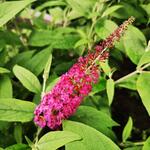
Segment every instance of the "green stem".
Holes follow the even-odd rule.
[[[144,69],[145,69],[150,66],[150,63],[149,63],[145,65],[139,69],[121,78],[115,81],[115,84],[117,84],[129,78],[138,73],[142,73]]]
[[[63,14],[64,20],[63,27],[66,27],[68,23],[68,15],[70,8],[68,6],[64,11],[64,16]]]
[[[17,23],[15,19],[14,23],[16,30],[16,31],[20,37],[20,39],[22,43],[22,45],[26,48],[24,49],[28,50],[28,47],[26,41],[25,41],[21,31],[20,28],[19,28]]]
[[[108,47],[104,48],[96,58],[92,63],[86,70],[85,72],[86,72],[99,60],[101,56],[107,49],[107,48]]]
[[[115,81],[115,84],[117,84],[127,79],[128,78],[132,77],[133,75],[137,74],[137,70],[133,72]]]
[[[34,140],[35,142],[35,146],[37,144],[39,135],[41,133],[42,129],[43,128],[38,127],[37,130],[36,136]]]
[[[144,145],[145,141],[141,141],[139,142],[134,142],[135,147],[136,146],[139,146]]]
[[[46,83],[47,79],[44,77],[43,78],[43,84],[41,96],[42,98],[45,93],[46,85]]]

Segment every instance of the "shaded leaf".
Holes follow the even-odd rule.
[[[74,48],[75,43],[79,40],[79,36],[76,34],[69,34],[61,35],[63,34],[55,31],[46,30],[42,30],[44,31],[36,31],[32,33],[29,40],[29,44],[32,46],[36,46],[43,47],[41,46],[51,45],[53,49],[54,48],[63,49],[67,49]]]
[[[145,21],[144,17],[145,13],[138,5],[135,7],[132,5],[125,2],[123,4],[123,2],[119,4],[122,6],[122,7],[118,9],[118,10],[111,14],[111,16],[121,19],[126,19],[130,17],[130,16],[134,16],[137,20],[138,18],[138,21],[143,21],[143,20]]]
[[[33,51],[26,51],[18,54],[10,60],[11,61],[7,64],[10,69],[13,68],[14,65],[16,64],[20,65],[24,67],[27,61],[28,62],[29,61],[35,52],[35,50],[31,50]]]
[[[22,143],[22,127],[21,123],[17,123],[14,128],[14,137],[17,143]]]
[[[119,125],[114,121],[106,114],[101,111],[99,111],[92,107],[86,106],[80,106],[77,110],[77,111],[71,118],[71,120],[78,121],[88,125],[96,129],[104,134],[109,137],[114,137],[113,133],[111,129],[111,127]]]
[[[17,144],[10,146],[4,149],[7,150],[30,150],[29,146],[25,144]]]
[[[44,48],[46,49],[42,50],[36,54],[30,59],[29,59],[25,65],[25,68],[29,69],[29,70],[37,76],[42,72],[51,54],[52,49],[50,48],[52,47],[47,47],[49,48]]]
[[[129,137],[131,133],[133,125],[133,122],[131,117],[129,117],[129,118],[126,125],[125,125],[122,136],[122,141],[125,142]]]
[[[6,45],[13,45],[18,46],[16,45],[21,45],[21,42],[18,35],[12,32],[8,31],[0,31],[0,39],[2,39]]]

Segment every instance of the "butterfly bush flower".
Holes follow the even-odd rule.
[[[71,67],[69,71],[62,75],[58,83],[54,86],[52,90],[43,96],[41,103],[39,104],[35,110],[34,114],[35,114],[34,120],[36,124],[43,128],[43,127],[47,126],[52,129],[56,129],[60,127],[62,120],[66,119],[72,115],[76,112],[76,110],[83,100],[85,96],[86,96],[91,92],[93,84],[97,83],[100,74],[99,70],[99,66],[96,63],[96,61],[104,61],[109,57],[109,53],[106,49],[110,48],[113,46],[114,42],[119,40],[121,36],[124,32],[129,24],[130,24],[134,21],[134,17],[131,17],[121,25],[108,37],[103,41],[97,45],[95,47],[95,51],[93,52],[89,52],[86,56],[82,57],[80,57],[76,63]]]

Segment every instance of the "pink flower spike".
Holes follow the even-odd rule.
[[[98,82],[100,74],[99,67],[96,63],[96,61],[105,61],[109,56],[109,52],[105,49],[112,47],[115,41],[120,39],[121,36],[124,32],[129,24],[131,24],[134,20],[133,16],[126,21],[119,27],[107,38],[95,47],[95,51],[91,53],[89,53],[84,57],[80,57],[76,63],[69,69],[69,71],[62,75],[59,82],[55,85],[51,91],[44,95],[41,102],[36,108],[34,112],[35,115],[34,120],[36,124],[43,128],[43,127],[47,126],[52,129],[54,130],[60,127],[63,120],[68,118],[75,113],[77,109],[82,102],[85,96],[86,96],[90,93],[92,89],[92,85]]]

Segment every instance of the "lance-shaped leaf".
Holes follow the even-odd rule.
[[[13,121],[18,122],[26,122],[31,121],[33,117],[33,113],[36,105],[34,103],[26,101],[10,98],[1,98],[0,101],[0,120],[2,121],[15,122]]]

